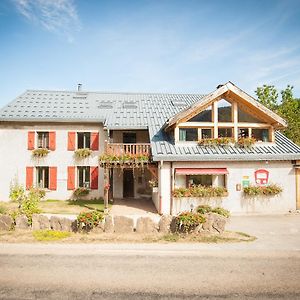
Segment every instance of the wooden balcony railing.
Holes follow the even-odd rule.
[[[150,143],[138,143],[134,144],[116,143],[107,143],[106,146],[106,154],[111,155],[118,155],[116,156],[128,154],[141,155],[145,155],[150,156],[151,154],[151,150]]]

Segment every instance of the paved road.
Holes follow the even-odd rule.
[[[299,282],[300,274],[300,240],[298,231],[300,223],[299,215],[290,217],[277,217],[277,223],[270,222],[257,218],[246,218],[243,223],[252,226],[252,233],[257,232],[260,237],[257,242],[251,243],[215,245],[183,244],[154,244],[150,245],[144,244],[135,245],[125,244],[89,244],[65,245],[53,244],[49,245],[41,244],[32,245],[28,244],[0,244],[0,299],[165,299],[233,299],[300,299],[300,286]],[[268,241],[262,240],[271,227],[273,233]],[[238,218],[233,220],[230,226],[234,228],[242,220]],[[285,223],[285,231],[281,228]]]

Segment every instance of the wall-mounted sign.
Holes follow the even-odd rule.
[[[256,184],[261,185],[267,184],[269,179],[269,171],[268,171],[264,169],[259,169],[254,172],[255,176],[255,180]]]
[[[249,176],[243,176],[242,183],[243,188],[246,187],[248,187],[250,184]]]

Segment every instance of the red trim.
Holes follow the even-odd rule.
[[[34,167],[26,167],[26,189],[29,190],[33,185],[33,175]]]
[[[98,149],[99,151],[99,133],[97,132],[92,132],[91,135],[91,150],[97,151]]]
[[[73,166],[69,166],[67,169],[68,178],[67,183],[67,189],[70,190],[74,190],[75,188],[75,167]]]
[[[90,167],[91,179],[91,189],[98,189],[98,167]]]
[[[74,151],[75,149],[75,132],[68,132],[68,151]]]
[[[35,132],[33,131],[29,131],[28,134],[28,150],[33,150],[35,145]]]
[[[57,190],[57,167],[49,167],[49,172],[50,178],[49,189],[52,190]]]
[[[49,150],[54,151],[56,148],[56,133],[54,130],[53,132],[49,132]]]
[[[213,175],[228,174],[228,172],[227,168],[176,168],[175,170],[176,174],[183,175]]]

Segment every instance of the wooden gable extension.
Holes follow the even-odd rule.
[[[209,94],[204,97],[198,102],[193,105],[187,109],[179,113],[170,119],[166,127],[166,130],[171,130],[178,126],[178,124],[185,126],[186,122],[204,110],[212,104],[212,108],[213,118],[214,122],[220,126],[217,119],[218,111],[217,101],[223,98],[227,100],[233,104],[233,111],[232,109],[234,123],[237,124],[237,111],[238,105],[245,111],[269,124],[265,126],[272,126],[276,129],[286,127],[287,125],[285,121],[275,113],[270,110],[264,106],[252,97],[240,89],[230,82],[229,82],[224,85],[218,88],[213,92]],[[206,125],[202,123],[201,126]],[[190,127],[193,124],[189,124]],[[224,126],[227,125],[223,123]]]

